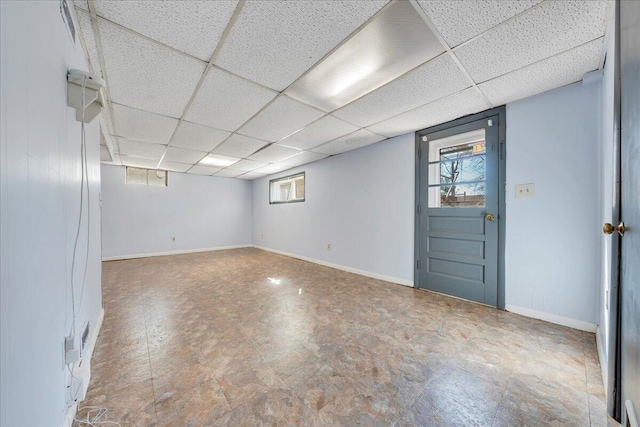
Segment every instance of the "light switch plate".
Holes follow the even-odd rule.
[[[535,194],[535,186],[532,182],[527,184],[519,184],[515,185],[515,197],[518,198],[533,198]]]

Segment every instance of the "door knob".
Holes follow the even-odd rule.
[[[495,218],[493,214],[487,214],[485,218],[489,221],[493,221]]]
[[[610,235],[614,232],[618,232],[620,236],[624,236],[625,232],[625,227],[624,222],[621,221],[617,226],[613,226],[613,225],[609,223],[605,223],[603,226],[603,232],[608,235]]]

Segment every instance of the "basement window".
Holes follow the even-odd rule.
[[[147,169],[131,167],[126,167],[126,184],[137,184],[153,186],[168,186],[168,172],[163,170]]]
[[[270,204],[301,202],[305,201],[305,172],[276,179],[270,180],[269,184],[270,188],[270,196],[269,200]]]

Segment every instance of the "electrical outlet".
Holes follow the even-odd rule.
[[[518,198],[533,198],[535,194],[535,186],[532,182],[527,184],[521,184],[515,185],[515,197]]]
[[[176,241],[176,237],[171,237],[171,241],[174,242]]]
[[[327,244],[327,251],[331,251],[331,244]]]

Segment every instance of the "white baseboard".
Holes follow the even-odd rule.
[[[608,390],[607,391],[608,378],[608,364],[605,355],[605,349],[602,347],[601,340],[600,326],[598,326],[596,330],[596,343],[599,360],[601,370],[602,374],[603,385],[606,397]]]
[[[141,258],[162,256],[184,254],[204,252],[225,250],[252,247],[254,246],[250,244],[244,245],[223,246],[215,247],[173,251],[153,253],[136,254],[128,255],[111,256],[102,258],[102,261],[106,261],[123,260]]]
[[[588,332],[595,333],[597,326],[596,324],[552,314],[531,309],[507,304],[505,307],[506,311],[537,319],[564,326]]]
[[[302,260],[324,266],[352,273],[376,279],[385,281],[410,287],[414,287],[413,281],[394,277],[357,269],[345,266],[324,261],[303,256],[274,249],[256,245],[252,245],[252,247],[290,257]]]
[[[77,378],[81,378],[83,386],[83,395],[86,396],[91,377],[91,361],[104,318],[104,309],[102,309],[92,333],[91,338],[79,364],[73,368],[73,375]],[[63,424],[63,427],[72,427],[73,423],[78,407],[78,403],[75,403],[68,408]]]

